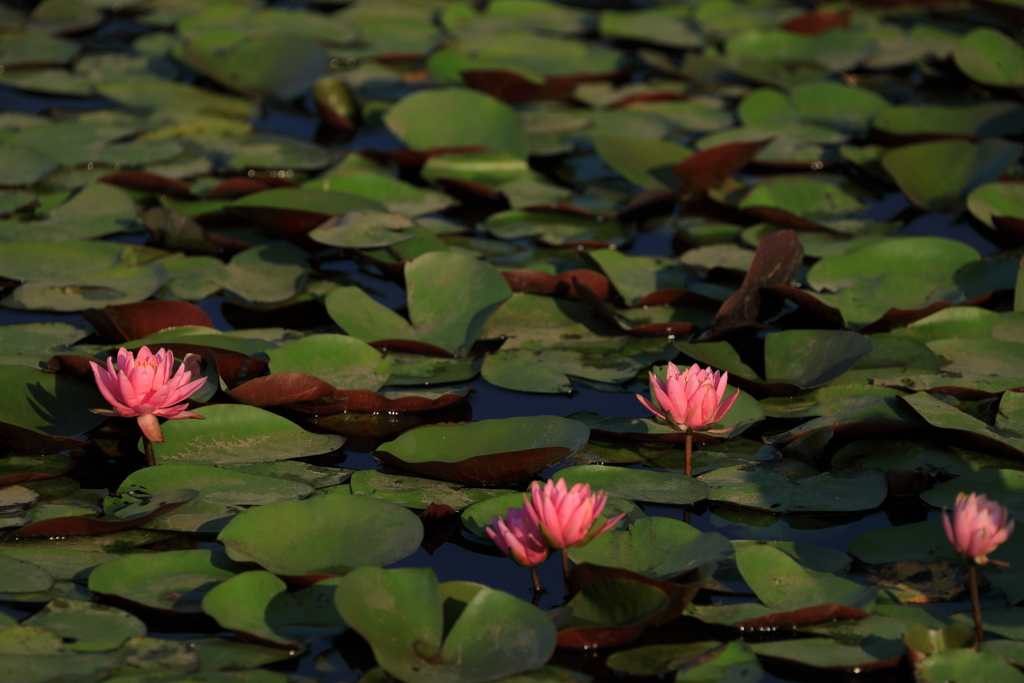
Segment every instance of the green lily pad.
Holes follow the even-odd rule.
[[[74,600],[57,599],[50,602],[41,610],[22,622],[22,626],[29,626],[45,629],[59,635],[69,650],[80,652],[97,652],[113,650],[134,636],[146,635],[146,626],[140,619],[116,607]]]
[[[89,577],[89,590],[111,596],[153,609],[175,613],[201,613],[201,597],[215,585],[240,572],[244,568],[223,554],[207,550],[176,550],[157,553],[126,555],[93,570]]]
[[[411,569],[385,570],[367,567],[353,571],[339,582],[336,605],[343,618],[368,642],[379,665],[393,675],[409,683],[424,683],[442,680],[454,683],[476,683],[519,674],[542,667],[554,652],[556,637],[554,623],[538,609],[506,593],[475,584],[456,582],[439,585],[432,569]],[[381,609],[381,605],[403,605],[403,609]]]
[[[342,575],[357,567],[386,565],[406,557],[418,548],[423,536],[422,522],[412,513],[392,503],[371,497],[331,495],[314,497],[298,502],[277,503],[250,508],[234,518],[218,536],[232,559],[241,562],[253,562],[270,572],[284,576]]]
[[[1012,88],[1024,86],[1024,50],[1019,43],[1000,31],[990,27],[980,27],[972,30],[963,37],[957,46],[953,55],[956,65],[963,73],[976,82],[997,87]]]
[[[107,406],[94,384],[66,376],[42,372],[36,369],[19,365],[1,365],[0,370],[0,381],[7,389],[0,398],[0,421],[3,425],[0,437],[7,444],[24,453],[51,453],[80,444],[76,437],[99,425],[105,418],[90,412],[90,408],[99,408]]]
[[[420,474],[471,485],[476,484],[500,485],[518,481],[563,459],[582,448],[589,437],[589,429],[579,421],[553,416],[537,416],[489,420],[453,425],[426,426],[407,431],[396,439],[381,445],[375,455],[387,464]]]
[[[1024,145],[996,139],[987,139],[976,143],[955,139],[915,143],[888,151],[881,158],[882,165],[901,189],[914,204],[926,210],[935,211],[958,211],[962,209],[964,200],[976,187],[997,180],[1004,172],[1006,167],[1024,152]]]
[[[843,447],[832,456],[833,468],[861,467],[887,470],[894,467],[906,469],[924,469],[932,473],[940,473],[950,476],[959,476],[982,470],[1024,468],[1024,464],[1012,459],[943,445],[907,440],[862,439]]]
[[[371,496],[392,502],[413,509],[425,509],[432,504],[446,505],[458,511],[480,502],[515,493],[507,489],[483,488],[475,488],[419,477],[388,474],[375,470],[365,470],[354,473],[351,480],[351,490],[353,495]]]
[[[219,507],[223,506],[258,505],[294,500],[301,500],[313,494],[314,489],[304,483],[246,473],[198,464],[164,464],[159,467],[144,468],[127,477],[117,490],[123,502],[131,502],[145,499],[159,492],[185,488],[196,489],[201,496],[178,509],[169,517],[165,515],[148,524],[149,528],[181,530],[181,524],[175,524],[174,516],[187,516],[204,508],[196,502]],[[201,529],[208,532],[213,529]]]
[[[692,150],[668,141],[654,140],[621,136],[595,136],[593,140],[597,151],[607,164],[624,176],[629,181],[645,189],[675,189],[679,184],[671,170],[675,165],[693,154]]]
[[[755,186],[739,203],[740,208],[757,207],[763,206],[781,209],[805,218],[812,219],[825,218],[852,214],[860,211],[866,206],[855,197],[836,185],[823,180],[817,180],[800,176],[774,176]]]
[[[341,389],[376,391],[388,381],[392,361],[374,348],[354,337],[332,334],[310,336],[267,351],[271,372],[300,372],[318,377]]]
[[[891,239],[842,255],[824,258],[815,263],[807,273],[808,283],[817,290],[837,290],[880,278],[895,272],[905,276],[914,276],[935,283],[941,283],[969,263],[980,260],[978,252],[964,243],[946,238],[929,236],[925,237],[907,237]]]
[[[263,462],[292,459],[329,452],[340,448],[345,440],[338,436],[313,434],[286,419],[268,411],[245,405],[220,404],[201,407],[193,412],[205,416],[203,420],[181,420],[169,421],[162,426],[165,444],[154,444],[154,454],[158,464],[185,463],[224,464]]]
[[[352,172],[320,179],[311,180],[304,184],[304,188],[344,193],[367,198],[384,206],[390,212],[411,217],[441,211],[454,205],[458,202],[448,195],[416,186],[380,173],[366,172]]]
[[[559,644],[564,647],[592,647],[599,644],[604,645],[620,644],[634,638],[669,605],[669,599],[665,592],[657,586],[625,578],[598,578],[585,584],[567,605],[572,609],[571,615],[559,633]]]
[[[504,279],[494,267],[469,256],[452,252],[430,252],[414,259],[406,265],[404,271],[408,295],[409,321],[374,300],[359,287],[338,287],[324,299],[328,314],[350,335],[366,342],[407,339],[434,345],[455,354],[464,354],[480,332],[488,315],[512,294]]]
[[[610,530],[583,546],[568,549],[569,557],[577,564],[585,562],[598,565],[623,568],[641,575],[659,579],[667,579],[678,576],[703,565],[721,561],[731,556],[733,551],[726,538],[714,532],[703,533],[684,523],[670,518],[658,517],[636,519],[626,530]]]
[[[290,250],[270,245],[265,245],[250,248],[235,255],[227,265],[222,287],[255,304],[267,304],[285,301],[294,297],[303,288],[308,270],[308,266],[304,258]]]
[[[741,465],[716,469],[700,475],[699,479],[710,486],[709,500],[775,513],[792,512],[847,512],[877,508],[883,502],[887,494],[885,474],[879,470],[856,470],[832,471],[793,480],[764,465]]]
[[[53,577],[44,569],[32,563],[11,557],[0,556],[0,574],[3,578],[4,592],[13,593],[34,593],[48,590],[54,583]]]
[[[345,625],[340,616],[319,615],[305,605],[298,594],[289,593],[285,582],[272,574],[262,571],[247,571],[230,578],[209,590],[202,599],[203,612],[214,618],[224,628],[260,641],[295,648],[306,641],[301,635],[309,635],[318,630],[320,635],[329,635],[321,628],[316,630],[316,626],[327,627],[336,634],[344,631]],[[333,623],[319,623],[325,617]]]
[[[783,551],[766,545],[752,545],[736,548],[736,563],[744,579],[764,604],[775,609],[792,610],[824,604],[838,604],[870,611],[877,595],[877,589],[863,586],[830,573],[821,573],[808,570]]]
[[[93,552],[63,548],[45,547],[22,547],[20,545],[16,547],[0,547],[0,556],[21,560],[43,569],[57,581],[75,581],[84,584],[92,569],[109,561],[116,559],[117,555],[100,552]]]
[[[1018,394],[1007,392],[1000,404],[1001,412],[1013,416],[1013,420],[1004,425],[998,423],[993,427],[963,412],[954,406],[944,403],[926,392],[919,392],[903,397],[904,401],[933,427],[956,430],[967,433],[978,443],[988,447],[997,449],[1010,456],[1021,457],[1024,452],[1024,439],[1019,421],[1024,408]]]
[[[753,644],[748,647],[756,654],[816,668],[861,670],[865,667],[883,668],[896,666],[905,654],[905,648],[902,637],[905,627],[895,619],[873,615],[862,620],[838,622],[812,628],[834,637],[800,639],[792,641],[777,641]]]
[[[324,46],[303,36],[278,33],[251,35],[218,31],[204,34],[191,39],[181,47],[180,56],[185,64],[229,89],[248,95],[268,97],[286,101],[293,99],[305,92],[323,72],[329,60],[328,51]]]
[[[676,505],[686,505],[698,502],[707,496],[707,487],[700,481],[681,473],[671,472],[662,472],[596,465],[584,465],[560,470],[554,477],[558,479],[564,479],[569,486],[580,483],[590,485],[592,490],[602,490],[609,495],[636,501]]]
[[[973,190],[967,197],[967,207],[973,216],[989,227],[993,227],[993,216],[1008,216],[1013,218],[1024,219],[1024,183],[998,181],[981,185]]]
[[[925,659],[919,665],[917,678],[924,683],[935,683],[952,680],[965,683],[978,683],[997,680],[1009,683],[1024,683],[1024,675],[1010,663],[997,655],[986,652],[976,652],[968,647],[940,652]]]
[[[416,150],[449,147],[480,146],[499,151],[504,151],[521,158],[527,156],[526,138],[519,118],[509,106],[490,96],[473,90],[458,88],[422,90],[404,98],[384,115],[384,121],[391,132],[410,148]]]
[[[118,305],[143,301],[158,291],[167,281],[168,273],[162,264],[158,262],[143,266],[124,266],[88,272],[78,276],[73,282],[60,284],[44,281],[25,282],[0,303],[5,307],[17,310],[52,311],[57,312],[76,312],[99,306]]]

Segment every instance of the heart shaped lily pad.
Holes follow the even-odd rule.
[[[389,564],[408,556],[418,548],[423,536],[422,522],[406,509],[380,499],[358,496],[331,495],[314,497],[298,502],[277,503],[250,508],[233,519],[218,536],[232,559],[239,562],[253,562],[273,573],[286,576],[341,575],[357,567]]]
[[[589,437],[589,429],[580,422],[553,416],[532,417],[485,420],[474,423],[421,427],[404,433],[399,438],[381,445],[375,455],[389,465],[424,475],[466,484],[502,485],[519,481],[563,459],[583,447]]]

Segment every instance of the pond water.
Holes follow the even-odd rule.
[[[982,570],[987,649],[975,653],[956,629],[966,622],[965,567],[946,542],[938,518],[959,490],[979,491],[1024,514],[1024,183],[1024,53],[1019,10],[1002,3],[813,7],[784,1],[602,2],[386,0],[302,2],[48,0],[0,3],[0,443],[0,524],[0,676],[20,683],[208,681],[212,683],[389,682],[379,665],[408,683],[644,681],[1023,681],[1024,536],[1012,537]],[[519,502],[528,482],[562,477],[606,489],[626,520],[572,555],[577,590],[568,613],[559,556],[537,567],[544,593],[481,532],[480,525]],[[154,467],[146,469],[135,421],[101,418],[88,362],[141,344],[201,355],[207,385],[194,397],[203,420],[167,420]],[[695,447],[695,479],[683,475],[681,437],[636,400],[670,360],[725,370],[740,399]],[[903,638],[916,623],[940,630],[954,646],[910,666]]]

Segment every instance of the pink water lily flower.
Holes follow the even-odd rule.
[[[118,351],[116,369],[112,359],[108,358],[105,367],[93,361],[92,367],[98,388],[114,410],[94,409],[95,413],[123,417],[136,417],[146,439],[156,443],[164,443],[158,417],[177,419],[193,418],[204,419],[201,415],[186,411],[187,399],[204,384],[207,378],[191,379],[199,374],[198,357],[190,353],[173,375],[174,358],[171,351],[161,348],[155,355],[144,345],[136,356],[123,347]]]
[[[961,492],[957,496],[951,522],[949,517],[943,514],[943,523],[947,537],[958,553],[980,565],[995,561],[987,559],[987,555],[1008,539],[1014,529],[1014,521],[1010,519],[1008,509],[994,501],[990,501],[984,494],[967,493]]]
[[[728,374],[699,368],[696,363],[683,372],[673,363],[669,362],[665,381],[660,380],[654,373],[650,373],[651,392],[658,404],[638,394],[636,396],[644,407],[657,416],[668,421],[672,426],[681,431],[702,431],[723,418],[739,397],[738,391],[725,399]]]
[[[490,537],[503,553],[521,566],[534,567],[548,558],[549,549],[537,525],[525,509],[512,508],[507,511],[507,520],[496,517],[492,518],[491,526],[485,529]]]
[[[556,481],[549,480],[542,486],[537,480],[531,484],[530,495],[525,509],[539,528],[544,539],[551,548],[558,549],[583,545],[612,528],[624,517],[625,513],[615,516],[599,527],[595,525],[607,501],[607,495],[602,491],[593,494],[588,484],[574,484],[570,490],[563,478]]]

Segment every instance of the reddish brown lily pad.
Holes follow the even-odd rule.
[[[850,27],[850,9],[846,9],[839,11],[811,11],[793,18],[782,24],[780,28],[792,32],[807,35],[815,35],[831,29],[845,29]]]
[[[831,603],[798,609],[791,611],[777,612],[734,624],[737,628],[766,629],[785,627],[808,626],[828,622],[840,620],[862,619],[869,616],[869,612],[853,607]]]
[[[117,171],[101,177],[99,181],[125,188],[162,194],[177,198],[192,198],[191,187],[183,181],[143,171]]]
[[[387,451],[380,450],[374,451],[374,456],[386,464],[396,468],[429,477],[470,485],[509,485],[520,481],[561,461],[571,453],[571,449],[559,446],[547,447],[476,456],[456,463],[446,463],[435,461],[412,463],[401,460]]]
[[[740,288],[722,304],[713,324],[713,336],[719,338],[734,330],[756,325],[761,302],[760,289],[776,285],[789,285],[803,261],[803,249],[793,230],[782,230],[765,235],[758,245],[753,262],[747,272]]]
[[[698,193],[717,186],[753,161],[757,154],[772,141],[768,139],[763,141],[730,143],[710,148],[696,153],[676,164],[673,171],[680,184],[680,188],[683,193]]]
[[[471,87],[489,94],[505,102],[514,103],[544,99],[564,99],[571,96],[576,86],[581,83],[612,78],[616,74],[583,74],[563,76],[547,76],[542,84],[535,83],[512,71],[500,69],[468,69],[460,73],[464,82]]]
[[[332,397],[335,392],[334,385],[314,376],[297,372],[280,372],[250,380],[238,385],[226,393],[235,400],[248,405],[263,408],[270,408],[322,400]]]
[[[113,306],[108,306],[101,309],[91,308],[83,312],[83,317],[102,335],[117,342],[139,339],[172,327],[191,326],[214,327],[212,320],[203,310],[194,304],[185,301],[167,300],[154,300]]]
[[[610,284],[606,276],[598,272],[586,269],[575,269],[556,275],[552,275],[538,271],[528,270],[504,271],[502,275],[513,291],[572,299],[578,299],[577,282],[586,285],[600,300],[606,300],[610,293]]]

